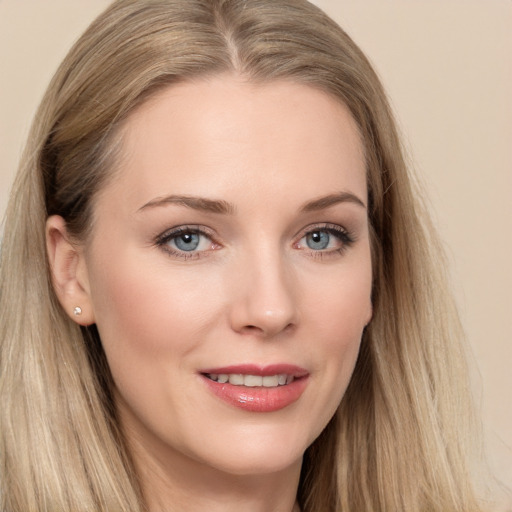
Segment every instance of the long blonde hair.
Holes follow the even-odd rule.
[[[253,81],[293,80],[319,88],[347,105],[358,125],[366,154],[374,269],[373,320],[366,329],[353,378],[334,418],[305,454],[299,489],[299,502],[304,512],[418,511],[480,511],[469,477],[473,422],[461,328],[446,285],[442,252],[406,167],[395,125],[383,88],[364,55],[343,30],[317,8],[303,0],[119,0],[106,10],[76,43],[53,78],[38,112],[22,159],[8,208],[1,257],[0,334],[0,508],[1,512],[86,511],[144,511],[144,501],[136,473],[117,424],[111,378],[95,328],[79,328],[62,310],[53,292],[45,246],[45,219],[52,214],[63,215],[73,236],[85,240],[93,224],[92,199],[109,175],[120,149],[119,127],[134,108],[162,87],[201,75],[233,71]]]

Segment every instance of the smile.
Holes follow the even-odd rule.
[[[303,368],[287,364],[277,364],[266,366],[261,366],[249,364],[240,365],[218,368],[211,368],[200,372],[204,383],[211,393],[219,399],[230,406],[252,413],[266,413],[285,409],[299,399],[308,385],[309,379],[309,372]]]
[[[237,386],[274,388],[280,386],[284,386],[293,382],[295,378],[293,375],[285,374],[280,374],[264,376],[237,373],[227,374],[224,373],[220,374],[207,374],[206,376],[213,381],[221,384],[226,383]]]

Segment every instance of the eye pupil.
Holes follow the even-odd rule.
[[[315,231],[307,235],[306,240],[307,245],[311,249],[318,250],[322,250],[327,248],[329,244],[330,238],[329,234],[324,231]]]
[[[174,242],[177,248],[184,251],[191,251],[195,250],[198,246],[200,241],[199,235],[196,233],[184,233],[175,238]]]

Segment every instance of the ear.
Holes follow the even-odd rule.
[[[83,248],[72,242],[68,234],[65,221],[62,217],[55,215],[48,218],[46,225],[46,243],[52,278],[52,283],[60,303],[70,318],[80,325],[86,326],[95,323],[94,313],[89,288],[89,282]]]

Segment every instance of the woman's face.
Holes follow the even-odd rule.
[[[302,454],[324,428],[340,403],[354,367],[363,329],[371,318],[371,266],[366,204],[367,198],[363,153],[356,126],[347,109],[326,94],[304,85],[284,81],[255,86],[232,75],[171,86],[132,113],[123,130],[123,156],[113,178],[96,197],[93,235],[83,254],[84,281],[95,320],[115,383],[115,396],[123,429],[138,451],[162,464],[186,463],[239,475],[268,473],[300,466]]]

